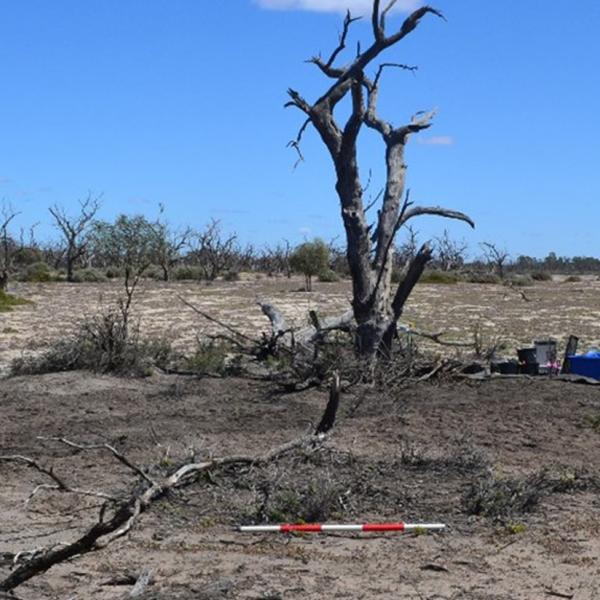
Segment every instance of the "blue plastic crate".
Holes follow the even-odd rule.
[[[600,380],[600,356],[573,355],[569,357],[570,365],[570,372],[574,374],[580,375]]]

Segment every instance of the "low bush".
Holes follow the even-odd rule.
[[[30,304],[31,302],[27,300],[7,293],[0,289],[0,312],[5,312],[12,311],[13,307],[21,305]]]
[[[234,270],[230,270],[225,273],[223,277],[224,280],[230,282],[235,282],[240,280],[240,274],[238,271]]]
[[[26,266],[32,264],[32,263],[43,262],[43,253],[39,249],[30,247],[23,247],[15,250],[13,257],[13,261],[16,266]]]
[[[531,511],[538,505],[542,494],[542,488],[539,475],[535,474],[525,479],[507,478],[498,478],[488,473],[487,477],[478,478],[473,482],[463,498],[466,513],[494,518],[507,518],[513,515]]]
[[[580,276],[574,275],[570,275],[572,276],[568,276],[564,281],[564,283],[578,283],[582,281],[582,279]]]
[[[150,265],[144,272],[144,277],[157,281],[164,280],[164,273],[163,269],[159,266],[155,265]]]
[[[542,282],[552,281],[552,274],[546,271],[537,271],[539,272],[534,272],[531,274],[531,278],[535,281],[544,281]]]
[[[483,452],[471,444],[467,438],[461,438],[454,441],[453,445],[443,453],[431,454],[423,448],[410,442],[403,443],[401,448],[400,459],[401,464],[412,468],[419,469],[437,468],[447,470],[453,470],[464,473],[469,472],[480,472],[489,466],[488,460]]]
[[[419,281],[420,283],[435,284],[456,284],[459,280],[459,276],[455,273],[439,271],[435,270],[425,271],[421,277]]]
[[[203,274],[202,270],[198,267],[187,265],[182,265],[174,269],[172,276],[174,280],[200,280],[203,278]]]
[[[150,374],[152,366],[166,367],[171,355],[171,346],[165,339],[140,339],[138,326],[132,329],[127,323],[120,310],[113,309],[87,319],[81,323],[77,331],[68,339],[60,340],[40,355],[20,358],[13,361],[10,372],[14,375],[37,374],[83,369],[97,372],[141,376]]]
[[[340,276],[334,271],[330,269],[326,269],[318,274],[318,280],[321,282],[332,283],[340,281]]]
[[[286,487],[268,496],[258,511],[257,517],[271,522],[286,523],[309,523],[322,522],[339,515],[342,510],[340,499],[343,495],[343,490],[327,476],[321,476],[311,481],[304,488]]]
[[[107,276],[101,271],[93,268],[87,268],[76,270],[73,274],[73,281],[78,283],[82,283],[86,282],[90,283],[103,282],[107,280]]]
[[[482,284],[499,284],[503,281],[497,274],[488,272],[475,272],[467,275],[466,279],[469,283]]]
[[[125,273],[124,274],[124,269],[114,266],[110,266],[105,269],[105,274],[108,279],[112,279],[124,277]]]
[[[19,281],[38,283],[52,281],[53,277],[51,272],[47,264],[43,262],[36,262],[27,266],[25,270],[20,273],[18,277]]]
[[[240,370],[239,362],[241,358],[239,354],[234,354],[229,344],[219,342],[212,340],[206,341],[199,341],[196,351],[193,355],[186,358],[183,365],[184,369],[202,375],[217,375],[221,376],[238,374]]]
[[[474,480],[463,498],[465,508],[468,513],[504,520],[511,516],[531,511],[535,509],[543,497],[555,493],[567,494],[592,490],[596,492],[600,489],[600,483],[596,475],[587,473],[583,470],[557,465],[550,467],[543,467],[535,473],[523,478],[505,478],[495,477],[490,471],[485,477],[481,477]]]
[[[512,275],[505,279],[503,283],[507,286],[516,287],[525,287],[533,285],[534,282],[531,276],[527,275]]]

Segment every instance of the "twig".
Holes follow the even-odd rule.
[[[153,485],[155,482],[139,467],[130,462],[125,455],[121,453],[108,443],[102,444],[84,445],[78,444],[70,440],[63,437],[48,437],[38,436],[38,439],[43,440],[57,441],[73,448],[84,451],[102,449],[107,450],[113,454],[120,462],[136,473],[150,484]]]
[[[186,300],[181,296],[178,295],[177,297],[180,301],[191,309],[195,312],[203,317],[208,320],[215,323],[231,332],[233,334],[253,343],[256,342],[252,338],[244,334],[227,324],[219,320],[205,312],[201,310]]]

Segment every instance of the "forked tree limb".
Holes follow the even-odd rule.
[[[238,455],[221,458],[217,458],[202,462],[185,464],[161,481],[152,482],[143,491],[134,493],[114,506],[112,517],[105,519],[106,509],[101,511],[98,521],[75,541],[35,553],[31,559],[16,567],[0,584],[0,593],[9,592],[30,579],[49,570],[53,566],[77,556],[83,555],[104,548],[117,539],[127,534],[135,524],[137,517],[172,489],[191,483],[201,474],[225,466],[263,465],[280,458],[299,447],[320,448],[328,438],[319,425],[315,434],[307,435],[283,444],[264,453],[253,455]],[[334,425],[339,395],[336,402],[329,401],[321,423],[327,422],[327,432]],[[82,445],[64,438],[53,439],[79,450],[105,449],[106,445]],[[37,469],[35,460],[19,456],[19,460],[26,458],[27,465]],[[139,474],[143,472],[140,468],[134,466],[134,471]],[[127,464],[134,465],[128,459]]]
[[[38,493],[44,490],[50,490],[84,496],[96,497],[104,500],[113,501],[117,501],[117,497],[98,491],[90,490],[73,487],[67,484],[62,477],[58,477],[52,468],[47,468],[31,458],[20,455],[4,455],[0,457],[0,462],[9,462],[22,463],[29,467],[33,468],[39,472],[44,474],[53,480],[55,484],[40,484],[35,487],[25,500],[26,507]]]
[[[409,220],[417,216],[430,215],[459,220],[463,221],[470,225],[473,228],[475,228],[475,224],[469,216],[461,212],[437,206],[417,206],[407,209],[400,221],[400,226],[404,224]]]

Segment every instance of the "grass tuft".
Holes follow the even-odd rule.
[[[12,295],[0,290],[0,312],[9,312],[16,306],[31,304],[31,301],[25,299],[17,296]]]

